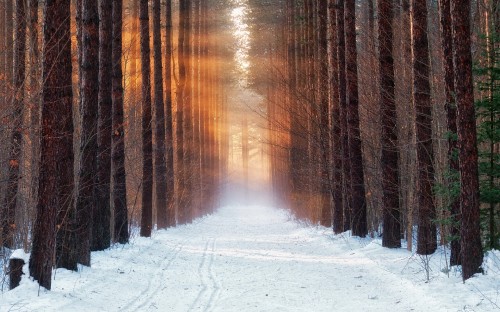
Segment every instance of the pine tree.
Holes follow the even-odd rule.
[[[99,82],[98,105],[98,121],[97,142],[98,146],[97,159],[97,178],[98,180],[96,192],[97,199],[92,221],[92,244],[91,248],[93,251],[106,249],[110,246],[111,234],[110,218],[111,214],[110,198],[111,190],[111,145],[112,123],[112,37],[112,0],[101,0],[100,5],[99,16],[100,20],[99,27]]]
[[[166,0],[165,21],[166,21],[165,38],[165,48],[166,52],[165,59],[165,91],[166,95],[165,102],[166,111],[165,112],[165,122],[166,128],[165,132],[166,138],[166,156],[167,178],[167,194],[168,216],[167,218],[168,226],[175,226],[176,222],[175,203],[175,189],[174,152],[173,129],[173,119],[172,96],[172,60],[173,56],[172,39],[172,0]]]
[[[114,212],[114,230],[113,241],[123,244],[128,243],[129,239],[128,222],[128,217],[126,185],[125,162],[124,131],[123,87],[122,82],[123,77],[122,70],[122,0],[113,0],[112,9],[112,125],[112,181],[113,186],[112,197]]]
[[[26,13],[25,2],[22,0],[16,0],[15,21],[15,38],[13,66],[14,70],[13,89],[13,108],[12,119],[13,125],[10,142],[10,149],[8,163],[8,180],[7,189],[4,201],[4,209],[2,228],[3,246],[9,248],[14,248],[15,244],[14,238],[16,225],[15,218],[15,214],[17,203],[17,198],[19,187],[21,156],[24,96],[24,86],[26,71],[25,63],[26,49],[26,21],[25,17]]]
[[[346,85],[347,107],[347,119],[349,138],[349,160],[351,165],[352,219],[352,235],[363,237],[367,235],[367,217],[364,181],[363,158],[361,148],[361,141],[359,123],[359,110],[357,64],[356,29],[355,20],[355,0],[345,0],[344,5],[345,33],[346,45]]]
[[[41,157],[37,203],[36,209],[37,213],[33,231],[33,241],[29,266],[30,274],[43,287],[50,289],[52,269],[54,265],[54,256],[56,232],[64,229],[68,214],[72,207],[73,179],[73,138],[72,95],[71,76],[72,71],[70,29],[70,2],[62,0],[45,0],[45,20],[43,34],[44,39],[42,108],[41,117],[42,121],[41,136]]]
[[[152,118],[151,83],[150,79],[151,75],[150,60],[149,19],[148,0],[140,0],[139,8],[140,30],[141,54],[142,82],[142,147],[143,162],[142,175],[142,205],[141,228],[140,235],[143,237],[150,237],[152,228],[152,198],[153,184],[152,133]]]
[[[82,92],[80,95],[81,99],[80,106],[81,124],[80,153],[78,178],[78,187],[76,197],[76,218],[75,222],[76,240],[70,248],[78,248],[78,262],[84,265],[90,266],[90,255],[92,231],[92,223],[93,213],[96,209],[97,169],[97,152],[98,148],[97,139],[98,116],[99,72],[99,22],[98,5],[97,0],[82,0],[82,21],[81,25],[82,49],[81,69],[80,76]]]
[[[161,11],[160,4],[160,0],[153,0],[153,27],[154,63],[154,99],[156,112],[155,143],[155,175],[157,224],[159,229],[167,228],[168,224],[167,179],[167,171],[165,153],[165,113],[163,95],[162,53],[161,52],[161,32],[160,17]]]
[[[393,47],[393,4],[392,0],[378,0],[379,23],[378,30],[379,52],[380,96],[380,113],[382,129],[381,139],[382,153],[381,158],[382,168],[383,212],[383,232],[382,243],[384,247],[395,248],[401,247],[401,240],[399,195],[399,157],[398,136],[396,132],[397,126],[397,121],[395,99],[395,93]]]
[[[418,175],[417,183],[418,193],[418,224],[417,253],[421,255],[428,255],[433,253],[437,248],[436,225],[433,223],[436,217],[436,213],[433,195],[434,170],[433,163],[432,128],[432,121],[429,74],[429,58],[427,28],[427,4],[426,0],[411,0],[412,14],[411,13],[412,22],[412,28],[413,100],[416,111],[416,119],[415,123],[417,144],[417,153]]]
[[[461,222],[461,228],[460,232],[462,275],[464,281],[480,271],[483,258],[480,233],[480,224],[479,207],[480,203],[479,192],[477,136],[476,129],[476,120],[474,108],[474,95],[472,73],[472,62],[470,28],[470,0],[452,0],[451,5],[453,37],[453,53],[455,66],[455,83],[457,114],[457,126],[459,153],[460,190]]]

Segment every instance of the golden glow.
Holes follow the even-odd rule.
[[[231,0],[234,7],[231,11],[230,14],[231,21],[234,27],[232,33],[235,40],[236,47],[235,48],[235,61],[237,65],[237,74],[239,83],[242,87],[246,87],[248,84],[248,77],[250,66],[249,53],[251,45],[250,30],[248,23],[248,14],[250,13],[250,9],[246,1],[247,0]]]

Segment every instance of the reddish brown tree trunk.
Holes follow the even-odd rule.
[[[167,184],[167,171],[165,155],[165,113],[163,97],[163,80],[162,67],[161,34],[160,13],[161,15],[160,0],[153,0],[153,29],[154,61],[154,97],[156,113],[155,141],[155,169],[157,225],[159,229],[165,229],[168,225],[168,221]]]
[[[81,132],[79,177],[78,188],[76,196],[76,222],[77,240],[72,248],[77,248],[78,252],[78,262],[84,265],[90,266],[90,252],[92,232],[92,219],[93,213],[96,209],[97,167],[97,128],[98,120],[99,66],[98,62],[99,56],[99,24],[98,5],[97,0],[82,0],[82,52],[81,67],[82,71],[80,73],[82,90],[80,111],[81,119]]]
[[[423,255],[428,255],[433,253],[437,249],[436,226],[434,223],[436,216],[433,194],[434,177],[432,135],[432,114],[430,93],[429,72],[429,57],[427,31],[427,13],[426,0],[412,0],[412,40],[413,62],[413,99],[416,111],[416,126],[418,177],[417,181],[418,197],[418,226],[417,253]]]
[[[22,141],[22,135],[24,100],[25,64],[26,48],[26,22],[25,17],[26,13],[25,2],[22,0],[16,0],[15,21],[15,38],[13,66],[14,70],[13,91],[13,95],[12,130],[10,142],[10,149],[8,163],[8,175],[7,188],[4,203],[4,211],[2,223],[3,232],[2,234],[4,247],[11,248],[15,248],[15,242],[14,238],[16,226],[15,221],[15,214],[17,203],[17,198],[19,187],[20,161]]]
[[[395,100],[394,77],[393,40],[393,4],[392,0],[378,0],[379,23],[378,30],[379,52],[380,92],[380,109],[382,132],[381,138],[382,152],[381,158],[382,168],[383,210],[383,234],[382,243],[384,247],[395,248],[401,247],[401,241],[399,195],[399,172],[398,168],[399,152],[397,131],[397,121]]]
[[[150,237],[152,228],[152,189],[153,185],[152,142],[152,121],[151,88],[151,83],[150,79],[151,75],[150,60],[149,21],[148,0],[140,0],[139,12],[140,26],[141,56],[142,82],[142,153],[143,157],[142,180],[142,210],[140,235],[143,237]]]
[[[129,239],[126,187],[125,160],[124,135],[124,119],[123,96],[123,87],[122,82],[123,78],[122,69],[122,0],[113,0],[112,9],[112,161],[112,181],[113,189],[112,196],[114,212],[114,241],[123,244],[128,243]]]
[[[451,0],[451,11],[453,31],[453,55],[456,66],[455,71],[455,82],[457,117],[457,126],[459,155],[460,183],[461,229],[460,234],[462,274],[464,281],[481,271],[480,267],[483,261],[480,227],[480,208],[479,193],[477,141],[473,86],[470,29],[470,0]]]
[[[456,135],[457,131],[456,118],[455,90],[454,83],[454,67],[452,55],[453,55],[453,42],[451,24],[452,23],[451,16],[450,0],[440,0],[439,5],[441,36],[443,58],[445,95],[446,99],[445,105],[448,133],[448,169],[451,173],[459,171],[458,159],[456,154],[458,150]],[[458,237],[451,240],[450,265],[460,265],[460,252],[459,227],[454,224],[460,221],[460,203],[458,198],[451,198],[449,205],[451,216],[453,223],[450,228],[450,233],[452,237]],[[448,184],[453,181],[447,181]]]
[[[355,0],[346,0],[344,10],[346,47],[346,84],[347,106],[347,119],[349,139],[349,150],[351,169],[352,215],[352,235],[363,237],[367,235],[367,219],[364,181],[363,158],[361,148],[361,142],[359,124],[359,111],[358,88],[357,65],[356,31],[355,18]]]
[[[175,226],[176,222],[175,203],[175,189],[174,152],[173,129],[173,119],[172,96],[172,62],[173,58],[172,37],[172,0],[166,0],[165,22],[166,24],[165,48],[166,52],[165,61],[165,79],[166,91],[165,89],[166,96],[165,100],[166,104],[165,120],[166,128],[165,132],[166,138],[166,156],[167,178],[167,194],[168,216],[167,221],[169,226]]]
[[[333,229],[336,234],[341,233],[344,228],[343,199],[342,188],[342,167],[341,124],[340,119],[339,76],[338,33],[337,18],[336,14],[338,13],[335,0],[328,0],[328,38],[329,42],[328,49],[329,71],[330,105],[331,125],[331,138],[332,144],[331,148],[332,158],[332,186],[331,184],[333,203]]]
[[[337,23],[338,49],[339,87],[340,124],[341,137],[342,169],[342,181],[344,226],[343,230],[345,231],[350,230],[352,225],[351,200],[352,196],[351,191],[351,170],[349,152],[349,136],[347,126],[347,109],[346,86],[346,55],[345,32],[344,9],[343,0],[337,0]]]
[[[70,23],[70,2],[61,0],[46,0],[45,7],[43,71],[41,150],[41,157],[37,209],[37,214],[33,231],[33,242],[29,266],[30,274],[43,287],[51,289],[51,275],[54,264],[54,255],[56,235],[56,231],[63,231],[73,202],[72,198],[73,190],[73,129],[72,106],[72,85],[67,83],[71,80],[72,67],[71,56]]]
[[[330,147],[330,139],[329,106],[328,92],[329,88],[328,79],[328,40],[327,35],[328,23],[327,19],[328,9],[328,0],[319,0],[318,5],[318,55],[319,67],[318,82],[320,113],[320,119],[319,138],[321,160],[321,192],[322,202],[320,223],[327,227],[332,227],[332,202],[330,184]]]
[[[93,214],[92,234],[92,250],[103,250],[109,247],[111,239],[110,222],[111,209],[110,205],[111,159],[111,142],[112,120],[112,36],[112,0],[101,0],[99,13],[100,17],[99,32],[99,83],[98,106],[98,123],[97,142],[98,146],[97,159],[97,173],[98,182],[96,192],[97,197],[95,210]]]

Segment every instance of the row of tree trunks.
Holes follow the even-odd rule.
[[[270,91],[268,97],[268,109],[271,146],[282,146],[271,148],[271,174],[275,191],[288,192],[295,213],[327,226],[332,225],[336,234],[351,228],[353,235],[365,236],[368,232],[367,218],[371,217],[371,231],[382,229],[382,246],[393,248],[401,248],[401,239],[405,232],[409,249],[412,249],[414,225],[418,225],[417,238],[417,253],[424,256],[434,253],[437,248],[437,223],[443,218],[451,218],[453,226],[440,226],[442,238],[449,231],[454,236],[460,235],[460,240],[452,240],[451,264],[464,264],[462,257],[467,257],[463,278],[467,279],[479,270],[482,258],[481,237],[479,222],[478,163],[473,91],[471,45],[469,15],[457,12],[470,12],[470,2],[466,0],[443,0],[439,2],[442,53],[444,98],[443,113],[433,104],[440,100],[439,87],[430,84],[439,84],[439,62],[430,62],[430,45],[435,45],[439,35],[428,32],[428,2],[421,0],[401,1],[397,7],[393,1],[381,0],[377,2],[378,24],[375,28],[375,9],[373,1],[366,2],[366,21],[360,28],[367,27],[372,46],[357,43],[355,1],[333,1],[311,0],[300,3],[291,0],[286,2],[282,54],[284,65],[272,60],[278,68],[274,76],[283,80],[286,87],[279,91]],[[437,179],[444,175],[440,154],[433,154],[436,145],[439,153],[447,155],[449,172],[460,172],[460,198],[449,197],[444,199],[436,190],[435,165],[438,171]],[[359,105],[357,74],[361,63],[372,67],[362,70],[378,74],[379,80],[368,85],[363,75],[363,88],[379,86],[378,95],[369,90],[363,90],[365,104]],[[333,204],[333,214],[328,216],[326,207],[313,197],[323,193],[319,180],[314,179],[319,173],[328,180]],[[303,214],[298,189],[303,182],[310,187],[309,198],[304,201],[316,207]],[[378,102],[380,128],[362,124],[371,119],[360,113],[371,114],[375,111],[374,97]],[[441,125],[449,130],[447,154],[435,137],[442,131]],[[299,131],[306,132],[308,151],[301,159]],[[295,166],[302,160],[307,171],[306,176],[301,176]],[[357,47],[364,48],[364,57],[371,58],[358,63]],[[288,168],[291,175],[290,191],[286,187],[286,174],[282,167]],[[444,202],[450,209],[449,213],[442,211],[438,215],[436,207]],[[457,182],[450,178],[444,182],[448,189],[454,188]],[[362,151],[360,127],[364,132],[362,137],[369,140]],[[328,88],[329,106],[324,106],[324,92]],[[368,147],[371,151],[369,160],[362,162]],[[318,163],[326,164],[327,170],[318,171]],[[378,57],[378,69],[371,60],[374,54]],[[367,215],[367,202],[371,209],[380,209]],[[366,171],[369,179],[365,180],[365,166],[375,166]],[[283,117],[282,110],[288,111],[289,120]],[[394,31],[395,24],[400,22],[401,30]],[[375,193],[378,189],[381,193],[380,204]],[[435,19],[437,10],[433,10],[429,18]],[[285,92],[284,100],[279,100],[279,92]],[[379,166],[380,179],[373,175]],[[380,182],[380,186],[373,187],[373,179]],[[288,149],[289,155],[284,157],[282,149]],[[378,40],[375,44],[375,29],[378,29]],[[407,126],[408,115],[414,124]],[[323,128],[329,129],[329,135],[324,135]],[[370,193],[365,193],[365,185],[370,187]],[[382,214],[382,222],[374,220]],[[329,57],[325,68],[324,55]],[[365,133],[374,129],[380,133]],[[302,50],[307,60],[301,58]],[[395,81],[396,75],[402,79]]]

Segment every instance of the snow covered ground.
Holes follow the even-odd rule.
[[[500,253],[490,253],[485,263],[486,273],[463,283],[458,272],[445,273],[445,258],[443,250],[430,257],[430,281],[426,283],[425,260],[403,249],[395,250],[383,249],[379,239],[361,239],[349,237],[348,233],[333,236],[330,229],[297,223],[284,211],[262,206],[227,206],[210,216],[197,220],[192,224],[165,231],[156,231],[152,239],[136,238],[128,245],[116,245],[108,251],[92,253],[92,268],[84,268],[78,273],[61,270],[55,272],[52,292],[39,289],[36,283],[25,277],[18,289],[0,294],[0,311],[245,311],[500,311]]]

